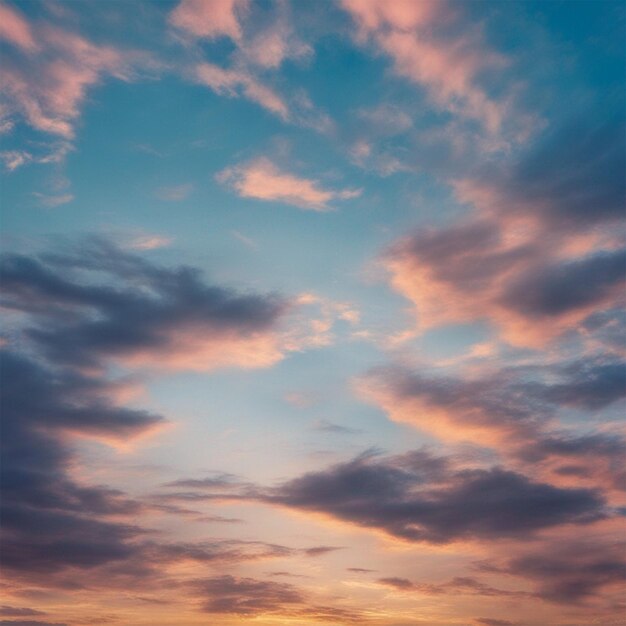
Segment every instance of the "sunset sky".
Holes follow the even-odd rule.
[[[622,1],[237,0],[0,0],[2,224],[2,525],[0,626],[345,626],[623,626],[626,618],[626,434],[624,426],[626,319],[625,5]]]

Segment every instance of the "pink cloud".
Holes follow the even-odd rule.
[[[242,95],[258,104],[284,120],[289,119],[289,110],[287,104],[272,90],[260,82],[257,78],[247,71],[242,69],[224,69],[216,65],[207,63],[197,65],[194,71],[194,78],[198,83],[206,85],[218,94],[233,97],[238,97]]]
[[[262,31],[248,42],[247,41],[242,49],[247,60],[251,63],[264,68],[278,68],[286,58],[306,57],[312,53],[312,48],[293,37],[291,29],[284,23],[279,23],[272,28]]]
[[[277,70],[286,59],[300,60],[312,55],[312,47],[299,39],[291,26],[289,4],[281,3],[265,6],[258,3],[251,4],[246,0],[183,0],[170,15],[170,23],[184,31],[192,39],[229,37],[235,45],[226,64],[218,65],[208,62],[196,62],[186,72],[194,82],[207,86],[217,94],[228,97],[245,98],[259,105],[284,121],[316,129],[321,132],[327,132],[331,123],[326,115],[316,110],[304,92],[295,92],[287,99],[275,91],[268,83],[268,72]]]
[[[31,28],[27,21],[16,11],[4,4],[0,4],[0,40],[4,40],[17,47],[29,52],[37,50],[37,44]]]
[[[504,113],[503,105],[492,100],[477,83],[478,76],[486,70],[501,67],[504,62],[503,58],[486,48],[480,37],[473,34],[470,29],[465,28],[462,34],[457,34],[453,37],[446,37],[437,31],[444,23],[454,20],[451,11],[443,2],[401,0],[387,3],[374,0],[343,0],[342,5],[351,15],[359,27],[359,38],[364,41],[372,40],[379,50],[391,57],[394,69],[397,74],[426,88],[435,105],[460,115],[481,121],[488,130],[495,133],[499,130]]]
[[[21,52],[29,52],[28,56],[20,59],[8,57],[4,64],[0,85],[7,96],[9,103],[4,117],[15,115],[23,117],[29,125],[38,130],[71,139],[74,134],[74,124],[90,89],[109,76],[126,81],[131,80],[136,68],[150,63],[148,56],[135,52],[124,52],[113,47],[96,45],[80,36],[43,23],[30,26],[23,18],[4,7],[3,11],[9,11],[11,22],[11,38],[4,34],[4,38]],[[29,45],[29,36],[36,38],[37,45]]]
[[[249,163],[225,169],[217,175],[217,181],[228,184],[241,196],[267,201],[276,201],[296,206],[303,209],[318,211],[330,211],[329,201],[351,199],[360,196],[361,190],[329,190],[322,188],[317,181],[298,177],[292,174],[282,171],[266,157],[261,157]]]
[[[243,34],[237,14],[245,11],[249,0],[183,0],[172,12],[169,18],[173,25],[192,36],[211,39],[226,35],[234,40],[239,40]]]

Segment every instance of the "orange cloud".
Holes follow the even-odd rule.
[[[276,201],[296,206],[304,209],[318,211],[325,211],[332,210],[328,203],[334,200],[352,199],[361,195],[361,190],[329,190],[322,188],[317,181],[298,177],[292,174],[282,171],[265,156],[245,164],[229,168],[218,173],[216,178],[220,182],[229,184],[240,196],[267,201]]]

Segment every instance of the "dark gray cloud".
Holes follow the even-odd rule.
[[[287,309],[287,302],[275,295],[242,294],[228,288],[206,284],[199,270],[185,266],[174,269],[158,267],[123,251],[105,239],[93,238],[83,247],[65,254],[47,254],[38,258],[17,254],[3,255],[0,273],[4,295],[4,306],[28,313],[40,323],[28,330],[28,335],[43,348],[48,356],[57,362],[89,366],[99,365],[102,358],[108,356],[123,356],[143,351],[168,351],[172,333],[185,329],[217,339],[230,333],[246,334],[269,330]]]
[[[582,116],[570,120],[543,133],[531,149],[517,164],[503,182],[507,194],[535,208],[546,220],[564,228],[574,225],[584,228],[591,224],[609,220],[618,220],[623,216],[626,193],[626,143],[624,137],[626,129],[623,102],[614,102],[619,106],[595,110],[591,115],[588,111]]]
[[[626,396],[626,363],[620,360],[608,357],[594,359],[590,358],[573,362],[565,365],[557,372],[562,377],[561,381],[543,386],[543,398],[554,404],[588,410],[598,410],[610,405]]]
[[[451,459],[434,455],[422,449],[396,456],[377,459],[375,452],[369,451],[348,462],[336,464],[325,470],[307,473],[273,488],[251,487],[247,482],[241,491],[181,494],[190,498],[255,501],[302,510],[324,513],[359,526],[382,530],[391,535],[405,540],[444,543],[466,538],[487,539],[530,536],[536,531],[564,524],[586,524],[606,518],[609,514],[601,489],[566,489],[530,479],[522,474],[499,467],[484,469],[459,469]]]
[[[69,432],[126,439],[162,422],[161,417],[144,412],[117,407],[106,396],[114,390],[114,384],[82,375],[74,370],[54,369],[6,350],[1,354],[3,378],[0,400],[3,427],[1,480],[2,484],[3,564],[5,568],[25,571],[52,572],[67,567],[90,567],[130,557],[135,553],[129,541],[142,534],[136,526],[106,521],[107,516],[137,514],[142,506],[118,491],[99,486],[87,487],[75,483],[67,474],[72,455],[65,434]]]
[[[558,316],[571,311],[602,303],[605,299],[626,283],[626,249],[595,254],[589,257],[558,264],[548,264],[537,267],[530,267],[509,283],[499,298],[499,302],[507,308],[529,317]]]
[[[18,578],[34,580],[46,585],[79,588],[94,581],[110,586],[130,581],[159,581],[169,563],[191,560],[203,563],[232,562],[291,555],[292,551],[286,547],[247,541],[208,541],[193,543],[155,541],[153,532],[142,525],[142,515],[154,511],[190,515],[196,512],[157,502],[139,501],[106,486],[79,484],[69,471],[74,461],[72,439],[75,435],[126,441],[164,423],[164,418],[149,412],[120,406],[115,399],[133,381],[108,379],[104,371],[102,358],[162,344],[169,330],[188,323],[199,323],[217,335],[235,328],[244,333],[271,327],[286,305],[279,298],[239,294],[225,288],[206,286],[197,270],[185,267],[172,270],[157,267],[136,256],[128,255],[105,240],[93,239],[84,247],[34,258],[17,254],[3,256],[1,273],[4,306],[20,312],[22,323],[1,355],[3,384],[0,390],[2,425],[2,559],[5,570]],[[218,474],[203,484],[216,490],[220,483],[231,488],[233,476]],[[191,486],[198,488],[204,481],[192,481]]]
[[[485,563],[477,564],[478,569],[517,576],[530,580],[535,586],[534,595],[540,598],[552,602],[571,606],[583,603],[610,588],[619,589],[626,578],[626,546],[623,542],[609,543],[585,539],[577,541],[556,541],[544,546],[543,550],[529,550],[519,556],[512,558],[504,565],[496,566]]]
[[[585,524],[606,517],[604,501],[600,492],[589,489],[563,489],[547,484],[534,482],[522,475],[499,468],[488,469],[433,471],[431,462],[421,451],[417,457],[410,454],[378,460],[362,456],[346,463],[341,463],[322,471],[305,474],[259,496],[262,501],[298,509],[325,513],[360,526],[383,530],[389,534],[406,540],[444,543],[469,537],[487,539],[527,536],[538,530],[566,523]]]

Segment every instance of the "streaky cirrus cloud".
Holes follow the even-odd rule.
[[[252,161],[236,166],[227,168],[218,173],[216,177],[218,181],[228,185],[241,197],[252,198],[268,202],[273,201],[292,205],[303,209],[324,212],[332,209],[331,203],[335,201],[354,199],[361,195],[361,189],[332,190],[323,188],[318,181],[300,177],[280,169],[267,157],[261,157]]]

